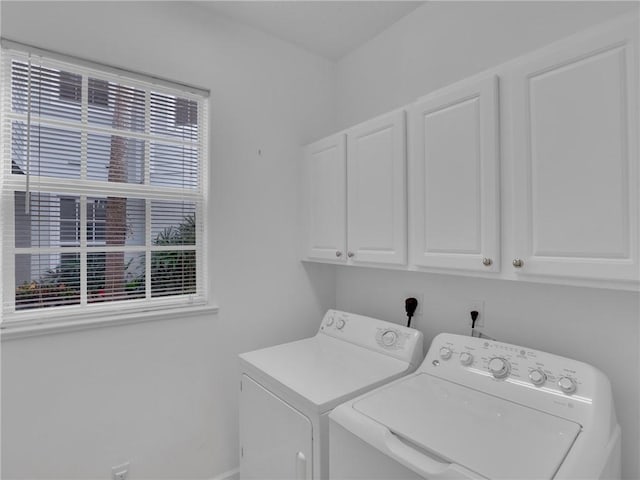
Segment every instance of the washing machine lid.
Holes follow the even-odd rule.
[[[284,389],[307,402],[311,408],[321,413],[332,409],[337,405],[403,374],[408,372],[411,367],[409,363],[333,337],[319,334],[313,337],[289,343],[241,354],[240,359],[250,376],[257,374],[268,380],[273,380],[279,388]]]
[[[519,478],[552,479],[569,451],[582,427],[576,423],[423,373],[409,376],[388,387],[383,387],[353,404],[355,410],[384,426],[400,438],[447,462],[458,464],[484,477],[492,479],[510,479]]]

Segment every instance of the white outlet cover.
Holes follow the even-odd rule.
[[[414,317],[420,316],[422,315],[423,295],[420,293],[413,292],[411,293],[406,293],[402,300],[403,301],[407,298],[416,298],[418,302],[418,304],[415,314],[414,312]]]
[[[467,301],[464,313],[467,323],[470,327],[472,324],[470,313],[472,311],[478,311],[479,313],[475,326],[476,328],[480,327],[484,327],[485,323],[484,314],[484,301],[478,299],[476,300],[471,300]]]

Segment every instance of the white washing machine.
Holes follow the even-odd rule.
[[[600,371],[584,363],[523,347],[477,338],[442,333],[435,338],[424,362],[415,373],[351,400],[335,409],[330,415],[331,479],[394,479],[599,479],[620,477],[620,428],[617,422],[609,381]]]
[[[330,309],[324,316],[317,334],[313,337],[240,355],[241,370],[240,415],[240,475],[242,479],[315,479],[328,478],[329,456],[329,426],[328,413],[338,404],[415,370],[423,358],[423,334],[410,328],[371,318]]]

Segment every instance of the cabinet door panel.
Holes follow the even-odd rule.
[[[425,247],[429,252],[451,252],[481,254],[481,230],[479,221],[481,184],[480,173],[480,151],[478,126],[479,99],[476,97],[424,115],[424,134],[425,141],[424,169],[425,201]]]
[[[308,418],[254,381],[246,375],[242,375],[242,383],[239,406],[241,455],[240,464],[240,475],[242,479],[264,480],[312,478],[312,424]]]
[[[349,130],[347,134],[347,162],[348,250],[353,255],[350,260],[355,263],[362,262],[369,262],[395,264],[406,264],[406,185],[405,124],[404,111],[399,111],[380,117]]]
[[[563,44],[522,64],[513,74],[514,161],[515,237],[516,255],[524,260],[524,265],[517,273],[626,280],[637,278],[637,212],[636,103],[637,80],[632,52],[634,47],[627,34],[632,34],[632,28],[626,32],[617,29]]]
[[[310,145],[305,149],[305,195],[308,203],[306,211],[307,233],[307,244],[306,253],[309,258],[321,259],[344,262],[346,258],[345,246],[346,240],[346,159],[345,136],[341,134],[333,136]]]
[[[493,76],[482,79],[473,79],[441,92],[437,92],[414,104],[410,113],[411,135],[410,186],[412,239],[411,246],[413,264],[429,267],[490,271],[499,270],[499,234],[497,113],[497,78]],[[483,265],[483,258],[491,259],[491,265]]]

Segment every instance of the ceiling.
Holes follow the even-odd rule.
[[[317,1],[199,1],[195,3],[237,21],[259,29],[333,61],[337,60],[375,36],[389,26],[424,3],[423,1]]]

